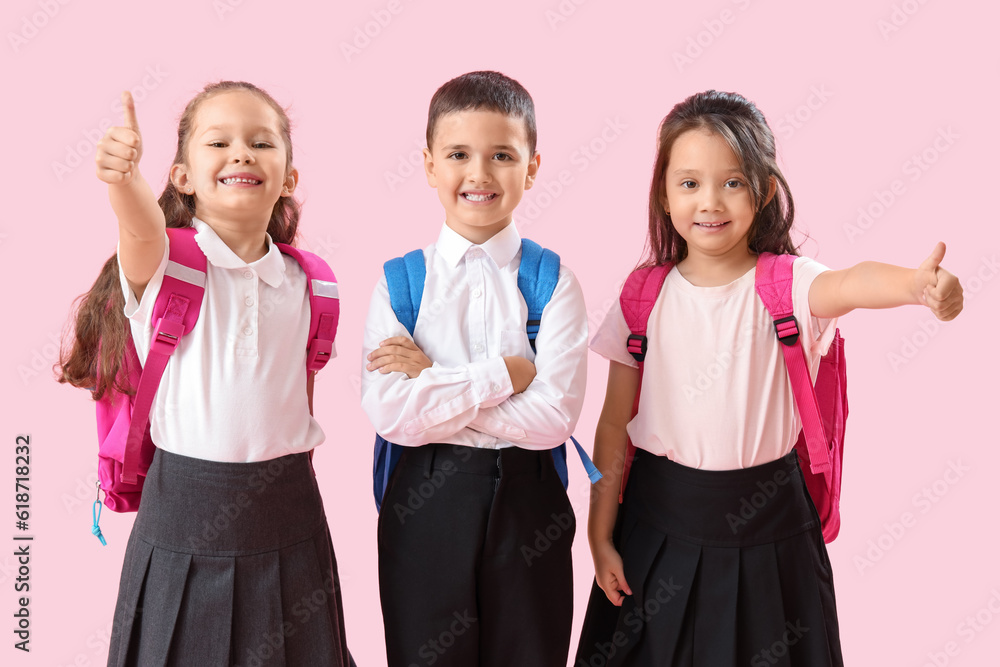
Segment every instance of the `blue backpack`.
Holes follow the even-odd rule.
[[[527,239],[522,239],[520,268],[518,274],[518,287],[526,303],[528,310],[526,330],[533,352],[543,309],[550,299],[557,283],[561,259],[557,254]],[[423,251],[418,249],[386,262],[384,268],[392,309],[412,337],[421,303],[426,274],[426,267]],[[374,452],[373,487],[376,506],[379,511],[388,482],[402,452],[402,447],[389,442],[376,433]],[[551,450],[555,467],[564,487],[568,488],[567,448],[565,443]],[[592,484],[600,480],[602,476],[585,451],[575,438],[571,437]]]

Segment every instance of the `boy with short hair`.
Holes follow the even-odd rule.
[[[380,590],[389,665],[541,666],[566,665],[571,630],[573,509],[553,464],[551,449],[567,441],[580,415],[586,382],[587,322],[582,292],[573,274],[561,265],[553,293],[543,311],[533,353],[526,330],[527,306],[518,286],[522,242],[511,217],[525,190],[532,187],[539,165],[533,102],[521,84],[497,72],[472,72],[449,81],[434,94],[429,111],[424,169],[446,212],[437,242],[423,250],[426,271],[422,303],[411,338],[393,310],[384,275],[373,294],[365,331],[362,403],[377,432],[403,450],[385,491],[378,525]]]

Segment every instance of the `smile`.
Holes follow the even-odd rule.
[[[471,193],[467,192],[465,193],[461,193],[461,196],[467,200],[473,202],[482,202],[489,201],[493,199],[497,196],[496,193]]]
[[[718,222],[714,223],[704,222],[698,223],[700,222],[695,222],[694,225],[706,228],[717,228],[726,225],[729,221],[724,222]]]
[[[227,178],[220,179],[221,182],[227,185],[241,184],[258,185],[262,183],[262,181],[254,179],[242,177],[231,177]]]

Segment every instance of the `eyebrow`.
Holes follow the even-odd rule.
[[[511,152],[517,152],[517,147],[506,145],[495,145],[490,148],[490,150],[503,150]],[[443,147],[447,150],[470,150],[469,145],[459,144],[454,144]]]
[[[199,134],[205,134],[214,131],[229,131],[232,129],[228,126],[222,125],[212,125],[200,131]],[[274,130],[265,126],[259,126],[252,129],[251,134],[265,133],[275,136],[279,136]]]
[[[678,175],[694,174],[696,175],[701,173],[700,171],[692,169],[678,169],[671,173]],[[742,173],[742,170],[738,168],[731,168],[727,170],[726,169],[726,173]]]

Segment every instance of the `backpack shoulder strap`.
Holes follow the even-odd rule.
[[[527,305],[528,313],[526,328],[530,346],[535,352],[535,341],[539,329],[542,312],[550,300],[558,281],[561,261],[559,255],[528,239],[522,239],[521,250],[521,259],[517,278],[518,287]]]
[[[319,371],[325,366],[331,357],[333,343],[335,339],[339,322],[340,309],[338,284],[334,273],[325,260],[313,253],[293,247],[287,244],[276,243],[280,250],[297,261],[306,275],[310,302],[310,325],[307,352],[307,370],[312,371]]]
[[[196,231],[192,228],[168,228],[169,248],[168,262],[160,289],[152,310],[153,333],[149,350],[136,391],[129,430],[123,455],[121,481],[128,484],[136,484],[140,461],[140,452],[154,398],[167,363],[183,336],[193,328],[197,322],[205,291],[207,260],[194,239]]]
[[[625,281],[620,297],[620,304],[627,324],[631,332],[628,341],[628,350],[640,365],[644,360],[647,344],[646,335],[649,317],[668,273],[673,267],[673,263],[669,262],[665,264],[644,267],[632,272]]]
[[[518,287],[525,301],[528,311],[526,330],[531,348],[535,352],[535,342],[539,329],[543,310],[550,300],[558,282],[561,260],[558,254],[528,239],[522,239],[520,264],[518,271]],[[571,436],[572,441],[592,484],[601,479],[602,475],[578,441]],[[553,458],[557,472],[564,486],[568,485],[568,471],[565,453],[557,455],[553,449]],[[565,449],[565,444],[555,449]]]
[[[402,323],[412,338],[421,303],[426,275],[426,267],[424,255],[422,250],[418,249],[408,253],[402,257],[392,259],[384,263],[384,272],[386,277],[391,306],[399,322]]]
[[[758,259],[754,287],[774,322],[775,329],[786,364],[795,400],[803,426],[810,457],[810,469],[815,474],[830,471],[829,450],[814,386],[811,379],[803,346],[799,342],[800,328],[794,315],[792,296],[794,255],[777,255],[770,253],[761,253]]]
[[[637,414],[640,399],[644,360],[647,350],[647,336],[648,320],[667,275],[673,267],[673,261],[665,264],[645,267],[633,271],[626,279],[619,299],[623,314],[630,331],[627,341],[627,349],[637,362],[639,370],[639,379],[633,404],[632,418]],[[619,502],[623,501],[624,494],[635,453],[635,447],[629,438],[627,444],[620,489]]]

